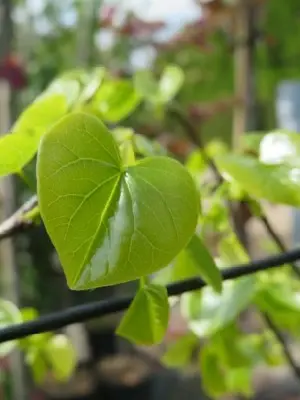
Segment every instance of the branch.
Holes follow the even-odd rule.
[[[273,332],[281,346],[285,356],[295,375],[299,380],[300,378],[300,368],[295,362],[292,356],[291,351],[289,348],[284,336],[280,330],[277,327],[267,314],[263,314],[266,323],[270,330]]]
[[[0,343],[19,339],[39,333],[57,330],[71,324],[83,322],[94,318],[98,318],[109,314],[123,311],[129,307],[133,299],[132,295],[125,297],[99,301],[69,308],[63,311],[49,314],[32,321],[8,326],[4,328],[0,329]],[[300,248],[252,262],[248,264],[239,265],[221,270],[223,281],[240,278],[246,276],[259,272],[285,265],[289,263],[300,259]],[[168,296],[177,296],[187,292],[198,290],[203,288],[208,284],[200,278],[193,278],[177,282],[167,286]]]
[[[28,214],[36,209],[38,204],[37,196],[33,196],[23,205],[10,217],[4,221],[0,225],[0,241],[15,235],[24,231],[33,225],[33,219],[28,217],[27,213]]]
[[[269,235],[273,240],[276,244],[280,250],[280,251],[285,252],[287,249],[283,242],[279,236],[274,230],[270,223],[270,222],[266,216],[267,215],[263,215],[259,217],[259,219],[265,228]],[[290,263],[291,267],[296,276],[300,279],[300,271],[296,264],[294,263]]]

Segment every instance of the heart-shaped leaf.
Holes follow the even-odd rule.
[[[119,151],[113,137],[100,120],[90,114],[74,113],[62,119],[44,136],[39,150],[37,167],[39,204],[42,217],[48,232],[58,253],[67,278],[68,285],[73,289],[80,290],[121,283],[139,278],[157,271],[170,263],[189,241],[195,230],[199,207],[199,198],[192,178],[184,167],[175,160],[165,157],[155,157],[147,158],[129,167],[122,166]]]
[[[167,291],[165,287],[153,284],[149,284],[139,289],[132,303],[123,318],[117,330],[117,334],[139,345],[151,345],[160,343],[163,339],[168,326],[169,314],[169,307]]]

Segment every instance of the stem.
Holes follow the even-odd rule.
[[[274,230],[270,223],[270,222],[266,216],[267,215],[263,215],[259,217],[259,218],[269,235],[273,240],[281,251],[285,252],[287,249],[282,240],[279,236]],[[300,271],[296,264],[294,263],[290,263],[291,267],[297,278],[300,279]]]
[[[282,333],[277,327],[272,320],[268,315],[264,313],[263,316],[267,325],[272,332],[273,332],[281,346],[285,356],[288,363],[292,369],[296,377],[300,380],[300,368],[296,363],[293,358],[290,350]]]
[[[186,133],[197,147],[198,147],[201,153],[203,158],[212,169],[214,172],[219,185],[224,181],[222,176],[213,160],[209,156],[206,152],[200,137],[198,136],[197,132],[194,127],[181,111],[176,109],[172,108],[171,112],[176,116],[178,120],[185,129]],[[292,356],[292,354],[286,343],[283,335],[277,327],[269,316],[264,313],[260,311],[260,313],[264,318],[269,328],[274,334],[280,344],[285,355],[288,363],[294,374],[300,381],[300,367],[298,367]],[[266,217],[262,215],[261,220],[265,226],[266,230],[283,252],[285,248],[283,243],[276,233],[275,233]],[[300,274],[297,270],[297,277],[298,275],[300,278]]]

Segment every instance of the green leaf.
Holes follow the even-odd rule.
[[[39,150],[37,168],[39,205],[42,217],[50,237],[57,251],[66,275],[69,287],[75,290],[87,289],[130,281],[151,274],[169,264],[186,245],[195,231],[199,207],[199,198],[192,178],[183,166],[176,161],[166,157],[157,157],[147,158],[129,167],[122,166],[119,152],[113,137],[99,119],[88,114],[74,113],[61,120],[44,136]]]
[[[67,112],[67,102],[63,95],[54,94],[56,95],[41,96],[34,101],[30,106],[26,108],[17,120],[12,129],[14,133],[3,137],[0,141],[1,163],[1,175],[20,171],[24,165],[30,161],[36,153],[40,139],[47,129]]]
[[[68,338],[68,337],[62,334],[57,334],[52,337],[48,342],[44,350],[47,361],[49,364],[54,377],[60,381],[67,381],[72,375],[76,367],[76,352]]]
[[[9,301],[0,298],[0,329],[1,329],[13,324],[17,324],[22,322],[22,316],[20,311],[14,304]],[[4,357],[10,353],[17,345],[17,341],[9,341],[4,343],[0,344],[0,358]]]
[[[151,71],[147,70],[140,70],[135,73],[134,78],[134,86],[137,92],[141,96],[151,102],[155,103],[159,97],[159,85],[154,78],[153,74]]]
[[[184,81],[184,74],[181,68],[175,65],[167,65],[164,70],[159,83],[159,95],[160,101],[166,103],[173,99],[176,95],[182,86]]]
[[[227,391],[227,387],[225,379],[225,374],[220,364],[220,360],[218,356],[209,345],[201,349],[199,358],[200,362],[200,369],[201,381],[205,390],[207,394],[213,397],[217,397],[226,393]]]
[[[53,96],[39,98],[23,112],[13,127],[15,133],[6,135],[0,138],[0,176],[3,176],[14,173],[18,173],[34,156],[38,148],[41,137],[49,127],[67,112],[67,106],[64,96],[58,95],[51,95]]]
[[[84,86],[84,87],[79,96],[76,103],[77,106],[81,104],[83,104],[91,100],[96,93],[102,83],[106,73],[106,71],[104,67],[99,67],[94,69],[92,73],[91,73],[88,81]]]
[[[104,120],[113,123],[118,122],[127,117],[137,108],[141,100],[130,81],[120,80],[116,81],[108,81],[104,82],[92,100],[91,107],[101,114]]]
[[[259,308],[270,315],[274,321],[281,325],[280,326],[295,332],[298,333],[300,326],[299,318],[298,318],[300,311],[300,300],[296,293],[292,291],[287,287],[283,284],[269,283],[270,284],[265,284],[257,294],[255,301]]]
[[[295,168],[291,168],[285,165],[269,165],[263,164],[254,158],[245,156],[229,154],[225,156],[220,156],[216,158],[217,166],[222,172],[226,174],[226,178],[232,179],[238,182],[242,188],[253,196],[261,199],[265,199],[275,203],[280,203],[295,206],[300,206],[300,169]]]
[[[253,394],[252,383],[252,369],[250,368],[238,368],[234,369],[229,369],[226,373],[226,385],[231,393],[236,393],[241,395],[250,396]]]
[[[210,341],[216,349],[221,360],[223,365],[228,369],[237,368],[251,367],[252,362],[251,358],[248,353],[242,345],[241,347],[241,339],[243,336],[241,332],[237,328],[236,324],[234,323],[227,326],[223,329],[219,331],[212,337]]]
[[[220,242],[218,248],[220,256],[225,265],[241,264],[248,263],[250,260],[248,255],[246,251],[243,246],[238,239],[235,233],[230,233],[223,237]]]
[[[247,277],[234,282],[231,281],[223,283],[223,289],[221,294],[218,294],[212,291],[211,288],[204,288],[202,291],[201,301],[198,306],[199,310],[197,317],[195,315],[191,316],[185,313],[186,317],[190,319],[189,324],[191,331],[201,338],[212,334],[224,328],[234,321],[239,314],[251,303],[256,293],[256,279],[253,277]],[[183,302],[193,301],[193,294],[191,293],[183,296]],[[183,311],[189,309],[185,304]]]
[[[30,106],[25,109],[17,120],[12,129],[13,132],[20,133],[37,136],[41,137],[45,132],[53,124],[65,114],[67,113],[67,104],[65,96],[60,94],[55,94],[51,95],[44,95],[37,98]]]
[[[204,245],[201,240],[197,235],[193,235],[192,239],[187,246],[187,250],[194,262],[199,272],[199,275],[210,285],[211,285],[216,292],[221,292],[222,288],[222,277],[220,271],[216,265],[214,260],[207,249]]]
[[[77,101],[79,97],[81,89],[81,85],[80,85],[79,81],[78,81],[74,79],[68,79],[64,77],[59,77],[53,81],[46,90],[44,94],[48,97],[50,95],[63,95],[67,102],[69,108],[70,107],[71,108]]]
[[[293,167],[300,167],[300,138],[298,133],[291,133],[283,131],[276,131],[269,133],[263,137],[260,143],[259,149],[259,153],[260,161],[266,164],[284,164],[289,165]]]
[[[26,353],[25,359],[25,363],[30,367],[33,378],[36,384],[42,384],[44,381],[47,375],[48,369],[47,364],[42,352],[38,348],[32,347]]]
[[[196,347],[200,340],[192,333],[188,333],[188,334],[180,338],[174,343],[168,346],[167,350],[164,354],[161,361],[168,367],[173,368],[183,367],[187,365],[191,360],[192,355]]]
[[[163,286],[152,284],[143,286],[139,289],[127,312],[124,316],[117,330],[117,334],[139,345],[150,345],[160,343],[164,337],[168,326],[169,314],[169,307],[167,291]]]

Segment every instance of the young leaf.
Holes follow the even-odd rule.
[[[167,366],[173,368],[183,367],[187,365],[191,360],[192,354],[200,340],[192,333],[188,333],[188,334],[180,338],[170,345],[167,350],[164,354],[162,358],[162,362]]]
[[[49,364],[53,374],[56,379],[60,381],[67,381],[72,375],[76,367],[76,352],[68,338],[62,334],[57,334],[52,337],[48,342],[44,350],[46,358]]]
[[[252,383],[252,368],[237,368],[233,369],[226,370],[226,385],[231,393],[235,393],[249,397],[253,394]]]
[[[153,103],[157,102],[157,101],[159,97],[159,85],[154,78],[153,73],[149,70],[138,70],[134,76],[134,86],[136,90],[139,95]]]
[[[39,348],[32,347],[26,352],[25,359],[25,363],[30,367],[33,378],[36,384],[42,384],[44,381],[47,375],[48,369],[47,364],[45,358],[43,354],[40,350]]]
[[[164,70],[159,83],[159,98],[163,103],[167,103],[175,97],[177,93],[180,89],[184,81],[184,74],[181,68],[175,65],[168,65]]]
[[[259,157],[261,162],[268,164],[284,164],[289,165],[293,167],[300,167],[300,139],[298,133],[292,133],[281,131],[274,131],[264,136],[260,143],[259,150]]]
[[[100,120],[91,115],[82,113],[73,113],[61,120],[44,136],[39,150],[37,168],[39,207],[47,230],[55,246],[66,275],[69,287],[76,290],[81,290],[130,281],[151,274],[169,264],[186,245],[195,231],[199,207],[199,198],[192,178],[183,166],[176,161],[166,157],[157,157],[147,158],[129,167],[122,166],[119,152],[113,137]]]
[[[37,98],[30,106],[26,108],[17,120],[12,129],[13,132],[26,134],[29,136],[33,135],[39,137],[45,133],[51,126],[53,124],[64,115],[67,113],[68,108],[67,101],[65,96],[61,94],[50,94],[48,95],[43,95]]]
[[[231,179],[236,180],[245,191],[255,197],[268,200],[275,203],[280,203],[295,206],[300,206],[300,169],[289,167],[285,165],[269,165],[263,164],[254,158],[247,156],[228,154],[230,155],[220,156],[216,158],[218,168]]]
[[[213,397],[217,397],[226,393],[227,389],[225,378],[225,374],[220,364],[220,360],[217,353],[208,345],[202,348],[200,352],[200,374],[202,379],[202,383],[205,390],[207,394]]]
[[[4,176],[10,174],[20,172],[25,165],[33,158],[38,148],[41,137],[49,127],[67,112],[67,105],[64,96],[58,95],[51,95],[53,96],[39,98],[23,112],[13,127],[15,133],[6,135],[0,138],[0,176]]]
[[[210,285],[211,285],[216,292],[221,292],[222,288],[222,279],[220,271],[216,265],[212,257],[205,246],[203,244],[201,240],[197,235],[193,235],[192,239],[187,246],[187,250],[194,262],[199,271],[199,275]]]
[[[251,303],[256,293],[256,280],[252,277],[247,277],[234,282],[227,282],[223,283],[223,288],[222,293],[218,295],[209,288],[202,289],[201,303],[199,305],[199,312],[197,318],[194,316],[190,318],[189,327],[197,336],[204,337],[212,334],[224,328],[234,321],[237,316]],[[192,293],[185,297],[187,302],[190,296],[192,300]],[[189,310],[186,306],[182,310]]]
[[[113,123],[118,122],[125,118],[134,111],[139,104],[141,100],[130,81],[120,80],[118,81],[107,81],[102,84],[92,100],[91,103],[92,108],[99,112],[104,120]]]
[[[132,303],[123,318],[117,330],[117,334],[139,345],[151,345],[160,343],[163,339],[168,325],[169,315],[169,307],[167,290],[162,286],[150,284],[144,286],[139,289]]]
[[[220,242],[218,248],[220,256],[222,260],[226,265],[243,264],[249,262],[249,257],[246,251],[242,245],[239,241],[235,233],[231,233],[223,237]]]
[[[1,299],[0,300],[0,329],[8,326],[14,324],[21,323],[22,321],[22,316],[20,311],[14,304],[9,301]],[[0,358],[4,357],[10,353],[15,347],[17,343],[16,341],[10,341],[0,344]]]

